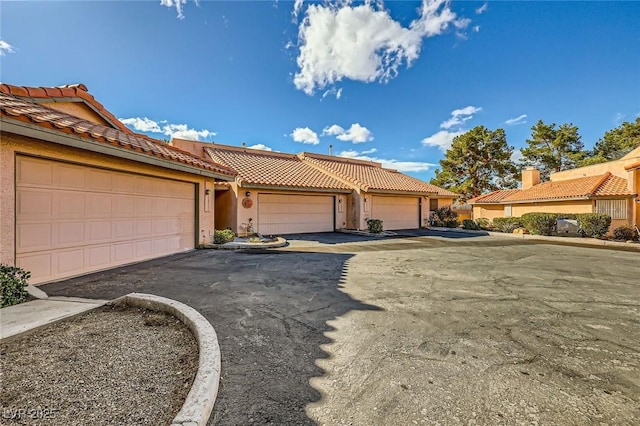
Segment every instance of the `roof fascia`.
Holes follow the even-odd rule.
[[[2,116],[0,120],[2,123],[2,132],[12,133],[38,140],[41,140],[70,147],[129,160],[173,170],[202,176],[211,177],[225,181],[233,181],[234,177],[221,174],[208,170],[166,159],[158,158],[147,154],[120,148],[114,146],[78,136],[68,134],[15,120]]]

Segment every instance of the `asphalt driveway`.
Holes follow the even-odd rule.
[[[584,424],[588,423],[639,424],[640,416],[640,254],[631,252],[543,244],[504,238],[418,231],[405,233],[394,239],[375,239],[337,234],[290,236],[290,247],[266,252],[196,251],[41,287],[50,294],[111,299],[133,291],[152,293],[180,300],[198,309],[216,328],[222,352],[222,386],[210,423],[219,424],[474,424]]]

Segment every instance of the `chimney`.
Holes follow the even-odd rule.
[[[540,183],[540,171],[534,167],[526,167],[522,172],[522,190],[528,189]]]
[[[332,156],[333,154],[333,147],[330,143],[329,148],[329,155]]]

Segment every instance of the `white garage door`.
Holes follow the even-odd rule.
[[[419,227],[419,199],[416,197],[398,197],[372,196],[371,218],[383,220],[383,230],[414,229]]]
[[[195,196],[194,184],[112,171],[43,159],[18,156],[16,167],[16,265],[32,272],[32,285],[68,277],[170,254],[194,248]]]
[[[320,232],[334,232],[334,196],[326,196],[286,195],[276,194],[258,194],[258,218],[257,231],[265,235]]]

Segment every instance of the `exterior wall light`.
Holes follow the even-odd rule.
[[[245,195],[246,197],[250,197],[251,196],[251,192],[250,191],[246,191]]]

